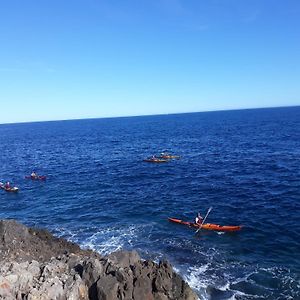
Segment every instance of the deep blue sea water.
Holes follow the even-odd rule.
[[[10,180],[20,188],[19,194],[11,194],[0,190],[0,218],[13,218],[31,226],[45,227],[55,234],[96,250],[104,254],[120,248],[137,249],[142,257],[157,260],[166,258],[199,294],[200,299],[300,299],[300,107],[213,112],[155,116],[0,125],[0,181]],[[244,225],[243,231],[235,233],[218,233],[202,230],[197,236],[192,229],[185,226],[169,223],[166,217],[175,217],[192,221],[199,210],[203,215],[210,206],[214,207],[207,221],[224,225]],[[181,159],[162,164],[152,164],[141,161],[146,157],[164,150],[180,155]],[[23,179],[34,170],[49,177],[46,182],[36,182]]]

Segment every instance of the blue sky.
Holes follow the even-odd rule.
[[[11,0],[0,2],[0,123],[32,121],[157,114],[245,108],[300,105],[300,2],[296,0],[206,0],[138,0],[134,1],[68,0]]]

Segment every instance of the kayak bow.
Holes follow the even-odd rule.
[[[202,224],[201,228],[203,229],[215,231],[228,232],[237,231],[241,230],[242,226],[225,226],[214,224],[208,223],[204,223],[206,224]],[[200,225],[196,224],[192,222],[183,221],[179,219],[173,218],[168,218],[169,221],[172,222],[179,224],[185,225],[198,229],[200,228]]]

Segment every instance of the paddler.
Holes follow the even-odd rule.
[[[200,225],[202,225],[203,219],[203,218],[200,213],[199,211],[195,219],[195,224]]]
[[[11,182],[6,182],[4,186],[5,189],[10,189],[11,188],[10,183]]]
[[[31,176],[32,179],[35,179],[39,176],[36,174],[37,173],[33,171],[30,176]]]

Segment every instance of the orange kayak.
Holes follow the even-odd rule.
[[[237,231],[241,230],[242,226],[223,226],[215,224],[208,223],[204,223],[201,228],[203,229],[216,231],[227,232]],[[180,224],[190,226],[188,227],[193,227],[197,229],[201,226],[192,222],[183,221],[179,219],[173,218],[168,218],[169,221],[172,222]]]

